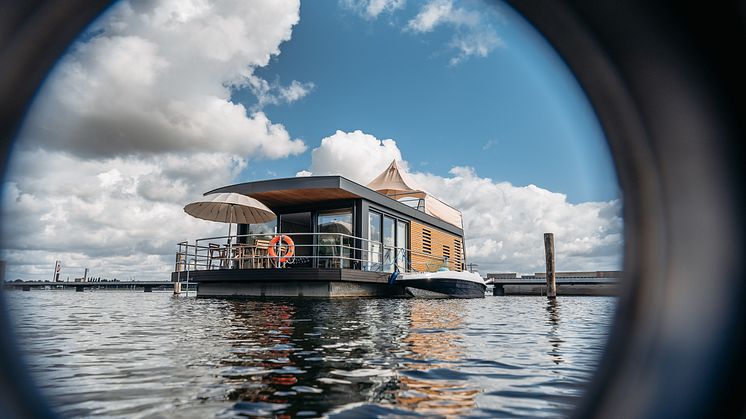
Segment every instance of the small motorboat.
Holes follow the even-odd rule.
[[[483,298],[485,295],[486,285],[481,276],[477,273],[465,271],[452,271],[447,269],[443,269],[435,272],[409,273],[401,273],[396,276],[395,283],[404,287],[407,293],[413,297],[422,298]]]

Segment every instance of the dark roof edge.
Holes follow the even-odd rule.
[[[246,194],[251,193],[269,192],[280,189],[300,189],[323,188],[341,188],[341,176],[310,176],[306,177],[295,177],[254,181],[224,186],[205,192],[203,195],[226,192],[234,192]]]
[[[226,192],[234,192],[249,195],[253,193],[259,193],[285,189],[338,188],[352,193],[360,197],[424,222],[456,235],[463,237],[463,229],[438,218],[410,207],[396,200],[339,175],[332,176],[318,176],[283,178],[248,182],[220,187],[207,192],[203,195]]]

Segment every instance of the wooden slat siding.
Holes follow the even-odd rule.
[[[431,254],[432,246],[432,235],[430,229],[426,228],[422,228],[422,243],[423,253],[430,254]]]
[[[460,272],[463,268],[461,259],[463,242],[461,238],[455,235],[440,230],[431,226],[424,225],[415,221],[411,221],[409,230],[410,234],[409,243],[413,252],[422,253],[428,253],[428,246],[430,254],[436,257],[444,257],[444,247],[448,250],[449,256],[449,269]],[[431,263],[430,270],[434,272],[437,268],[435,259],[416,254],[412,254],[411,258],[414,268],[418,270],[426,270],[426,263]]]
[[[453,251],[453,255],[454,261],[459,269],[457,270],[463,270],[465,269],[463,261],[462,245],[462,241],[459,239],[454,239]]]

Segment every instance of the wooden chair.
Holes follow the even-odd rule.
[[[228,249],[218,244],[210,243],[208,245],[208,270],[212,269],[213,263],[213,259],[217,259],[219,261],[217,265],[220,269],[221,268],[227,267],[229,262],[227,256],[227,250]]]
[[[270,262],[268,254],[268,250],[270,246],[270,240],[257,239],[253,248],[252,261],[252,267],[257,268],[269,268]]]
[[[237,261],[238,268],[241,269],[253,268],[255,265],[254,259],[255,257],[255,246],[250,244],[239,244],[234,247],[234,257]]]
[[[237,243],[232,246],[232,257],[235,262],[235,268],[239,269],[243,269],[247,253],[247,246],[241,243]]]

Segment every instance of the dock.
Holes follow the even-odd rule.
[[[619,286],[622,280],[622,271],[592,271],[590,272],[556,272],[557,295],[596,296],[618,296]],[[546,273],[538,273],[531,275],[524,275],[520,277],[515,273],[492,273],[487,275],[486,283],[494,286],[492,294],[496,296],[509,295],[547,295]]]
[[[99,282],[95,281],[85,282],[65,282],[61,281],[57,282],[41,281],[13,281],[3,283],[3,289],[12,290],[30,291],[32,289],[73,289],[78,292],[82,292],[86,289],[125,290],[141,290],[144,292],[151,292],[155,290],[173,290],[175,282],[169,281],[115,281]],[[189,289],[195,289],[196,283],[189,284]],[[182,281],[182,289],[186,289],[186,283]]]

